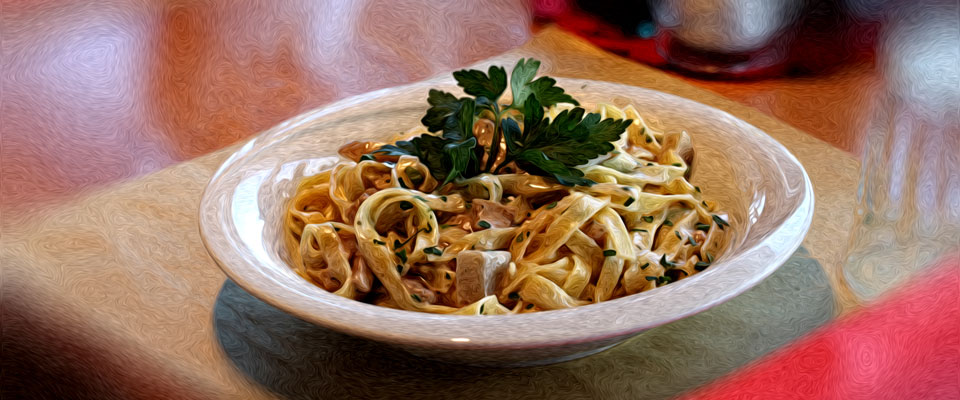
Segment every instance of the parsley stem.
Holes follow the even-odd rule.
[[[491,142],[490,152],[484,171],[491,172],[493,168],[500,151],[500,143],[502,139],[502,124],[500,123],[501,115],[498,111],[494,120],[494,135]],[[496,104],[493,105],[497,108]]]

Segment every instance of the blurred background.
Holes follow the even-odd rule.
[[[960,246],[960,3],[956,0],[555,0],[353,1],[165,0],[0,0],[2,87],[0,91],[0,204],[4,230],[38,210],[68,203],[82,195],[235,144],[300,113],[351,95],[426,79],[517,48],[545,29],[560,29],[584,39],[602,49],[762,111],[855,156],[861,163],[855,223],[849,242],[837,242],[849,255],[842,278],[857,298],[868,303],[909,282],[921,282],[936,265],[946,265],[955,277]],[[946,316],[960,316],[956,302],[918,305],[938,308]],[[4,337],[5,357],[31,352]],[[27,370],[22,376],[47,372]]]

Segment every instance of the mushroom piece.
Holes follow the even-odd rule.
[[[494,294],[501,273],[506,270],[511,260],[511,253],[506,251],[489,251],[467,250],[459,253],[457,257],[456,270],[456,281],[458,302],[465,305],[473,303],[489,295]]]

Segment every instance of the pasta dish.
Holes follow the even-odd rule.
[[[431,89],[428,100],[430,106],[419,128],[395,143],[352,142],[339,149],[344,160],[329,170],[303,179],[290,201],[285,221],[286,238],[297,274],[335,295],[386,307],[423,312],[474,315],[525,313],[586,305],[646,291],[691,276],[709,267],[722,250],[729,218],[688,181],[695,153],[688,133],[681,131],[660,132],[648,126],[636,108],[597,104],[589,112],[548,77],[534,78],[540,63],[535,60],[520,60],[509,78],[513,101],[506,105],[500,99],[508,84],[505,69],[494,66],[486,73],[472,69],[453,73],[467,98]]]

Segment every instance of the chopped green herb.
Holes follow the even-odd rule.
[[[424,253],[440,256],[444,253],[444,252],[436,247],[428,247],[424,249]]]
[[[373,239],[373,243],[379,245],[385,245],[386,243],[382,241],[375,239]]]
[[[518,300],[520,297],[518,293],[516,292],[512,292],[508,294],[508,298],[512,300]]]
[[[470,203],[465,203],[465,207],[466,209],[470,209],[472,208],[472,204]]]
[[[553,202],[547,205],[546,204],[546,209],[552,209],[556,207],[558,203],[557,202]]]
[[[699,261],[701,262],[697,262],[694,267],[696,271],[701,271],[705,269],[711,265],[709,264],[711,263],[707,262]]]
[[[405,243],[398,240],[395,240],[393,244],[393,246],[395,250],[400,248],[404,246]]]
[[[448,224],[442,224],[441,226],[440,224],[440,229],[444,229],[449,228],[454,226],[456,225]]]
[[[524,240],[524,236],[522,235],[518,235],[516,239],[517,244],[518,243],[520,243]]]
[[[427,201],[426,199],[421,196],[417,195],[416,196],[412,196],[416,199],[421,201],[422,202],[426,203]]]
[[[397,265],[396,268],[398,273],[402,273],[403,269],[403,266],[401,265]]]
[[[445,279],[449,280],[452,279],[450,274],[448,273],[450,272],[446,272],[445,275]]]
[[[477,224],[478,226],[482,228],[487,229],[491,228],[491,227],[490,223],[484,220],[480,220]]]
[[[649,232],[645,229],[637,229],[635,228],[630,230],[632,232],[642,232],[644,233]]]
[[[408,210],[413,208],[413,204],[407,201],[401,201],[399,204],[400,209],[403,210]]]
[[[675,235],[678,239],[682,240],[682,237],[680,233],[678,232],[680,231],[674,231]]]
[[[421,302],[421,298],[416,294],[411,294],[412,299],[417,302]]]
[[[636,200],[632,197],[628,197],[624,204],[625,207],[628,207]]]
[[[646,263],[641,266],[640,267],[641,270],[644,270],[651,264],[648,262]]]
[[[696,186],[694,187],[696,192],[701,192],[701,190],[699,186]]]
[[[360,156],[360,161],[368,161],[366,160],[374,161],[376,160],[375,157],[370,154],[365,154]]]
[[[630,188],[626,186],[624,186],[620,188],[624,191],[630,191]]]
[[[706,256],[709,262],[712,263],[714,260],[713,256],[709,253],[705,253]]]
[[[680,163],[673,163],[670,165],[677,167],[681,167],[684,166]]]
[[[609,257],[616,256],[617,252],[616,251],[611,249],[608,249],[603,251],[603,256],[605,257]]]
[[[707,224],[699,223],[696,224],[696,229],[698,230],[705,231],[709,231],[711,225]]]
[[[657,281],[658,279],[657,277],[653,276],[645,276],[645,279],[649,281]]]
[[[402,263],[406,263],[407,262],[407,258],[406,249],[403,249],[398,252],[395,253],[400,259]]]
[[[407,189],[408,188],[403,180],[404,179],[398,179],[399,186],[405,189]]]
[[[652,223],[654,219],[654,217],[652,216],[646,216],[642,217],[642,220],[647,223]]]
[[[672,280],[673,279],[668,276],[660,276],[659,278],[660,282],[666,284],[666,283],[670,283]]]
[[[441,200],[444,202],[448,201],[447,200],[447,196],[440,196]]]
[[[648,166],[652,166],[655,164],[651,162],[649,162],[645,165]]]
[[[712,215],[712,219],[716,222],[721,229],[722,231],[724,228],[724,226],[729,226],[729,223],[722,218],[717,215]]]
[[[532,303],[530,303],[526,305],[525,308],[526,309],[528,310],[533,308],[534,306],[534,304]]]
[[[663,222],[663,225],[669,226],[673,226],[673,222],[668,219]]]
[[[653,138],[648,135],[645,138],[646,143],[651,143],[653,140]]]
[[[664,254],[659,261],[660,265],[666,268],[675,268],[677,265],[677,263],[671,262],[666,259],[666,255]]]
[[[481,304],[480,308],[479,309],[479,313],[482,314],[484,313],[484,304]]]
[[[689,236],[688,239],[688,241],[690,245],[695,247],[699,245],[699,243],[698,243],[694,240],[693,236]]]

